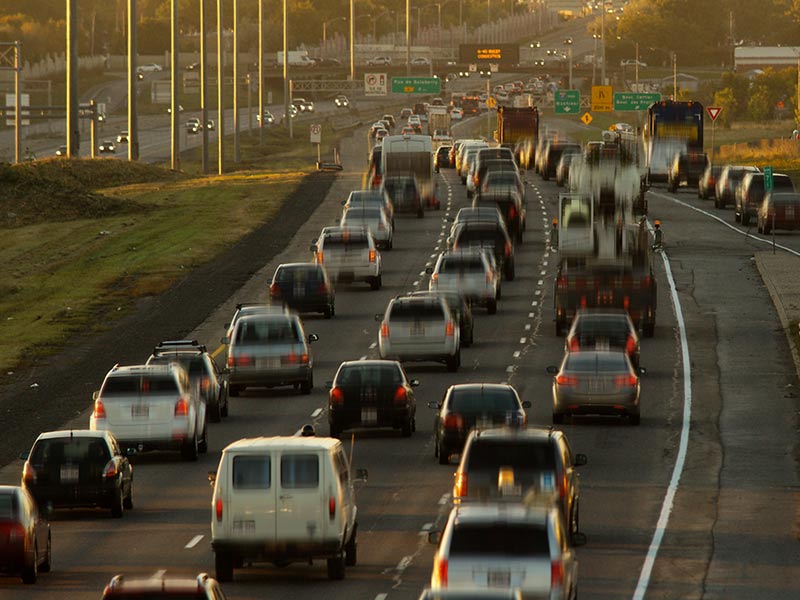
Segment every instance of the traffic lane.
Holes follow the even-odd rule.
[[[705,549],[706,561],[696,549],[691,555],[674,553],[656,564],[654,592],[660,597],[675,597],[670,586],[685,580],[687,571],[703,574],[702,586],[709,597],[742,598],[774,598],[798,595],[798,550],[796,542],[796,424],[798,383],[785,336],[751,255],[760,249],[739,234],[704,215],[668,200],[669,193],[650,194],[650,206],[668,227],[667,250],[674,258],[675,279],[686,307],[694,374],[695,402],[689,460],[672,518],[677,527],[668,531],[664,545]]]

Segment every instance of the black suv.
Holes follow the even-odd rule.
[[[667,185],[668,191],[674,193],[682,183],[686,183],[690,187],[697,186],[700,179],[703,175],[709,163],[706,153],[692,152],[681,152],[676,154],[670,167],[668,174],[668,181]]]
[[[746,226],[750,224],[751,219],[757,219],[759,210],[765,194],[764,173],[760,172],[747,172],[735,192],[735,221],[740,222]],[[795,193],[795,188],[790,176],[775,173],[773,177],[773,189],[775,193]]]
[[[473,199],[473,207],[486,206],[496,206],[502,216],[509,235],[518,243],[522,243],[525,226],[525,208],[521,197],[514,187],[508,186],[489,188],[491,189],[482,192]]]
[[[220,422],[223,417],[227,417],[229,412],[228,380],[222,377],[222,371],[208,352],[205,345],[201,345],[195,340],[173,340],[162,342],[155,347],[146,364],[150,365],[165,364],[177,362],[187,371],[192,388],[205,404],[207,417],[213,422]]]
[[[462,223],[456,227],[452,235],[447,241],[453,250],[468,249],[472,247],[491,249],[493,251],[496,263],[501,270],[505,279],[511,282],[515,277],[515,270],[514,251],[508,231],[503,223],[497,223],[478,221]]]
[[[574,468],[587,464],[587,457],[583,454],[573,454],[565,434],[559,430],[539,428],[503,429],[498,428],[472,432],[467,439],[455,478],[453,498],[456,503],[468,500],[510,499],[534,496],[551,496],[558,502],[573,538],[579,531],[579,476]]]
[[[327,318],[335,316],[335,293],[324,265],[313,263],[286,263],[278,266],[273,276],[270,287],[270,298],[273,303],[282,303],[298,312],[320,312]]]
[[[20,458],[26,461],[23,468],[22,485],[48,514],[55,508],[109,508],[113,518],[123,517],[123,509],[133,509],[133,469],[114,436],[107,431],[73,430],[45,432],[39,435],[30,451],[21,454]]]

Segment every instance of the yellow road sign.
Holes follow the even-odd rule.
[[[613,111],[613,90],[612,86],[592,86],[591,99],[591,110],[597,112],[609,112]]]
[[[589,125],[592,122],[593,118],[589,112],[587,112],[582,115],[581,120],[585,125]]]
[[[497,102],[495,98],[493,97],[489,97],[487,104],[489,108],[495,108],[497,104]]]

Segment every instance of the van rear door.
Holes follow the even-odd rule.
[[[223,502],[228,501],[228,506],[222,506],[223,530],[229,532],[232,539],[243,541],[250,539],[272,545],[276,541],[277,503],[278,487],[276,483],[277,468],[272,454],[267,451],[256,453],[245,453],[234,455],[229,464],[231,477],[228,483],[231,493],[224,494]]]
[[[334,497],[334,511],[339,501],[326,479],[326,471],[323,461],[327,459],[327,455],[312,449],[293,449],[284,451],[280,454],[278,469],[278,503],[277,538],[282,543],[320,541],[326,537],[328,521],[334,521],[334,516],[328,515],[330,497]]]

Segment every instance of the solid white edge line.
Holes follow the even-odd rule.
[[[195,536],[183,547],[186,549],[190,549],[195,547],[204,537],[204,535],[200,534],[199,534]]]
[[[384,600],[387,598],[388,594],[386,593],[380,593],[375,596],[374,600]]]
[[[154,574],[153,578],[156,579],[160,579],[165,575],[166,571],[165,569],[161,569],[157,571]]]
[[[663,250],[661,254],[670,288],[672,303],[679,329],[683,369],[684,399],[682,425],[678,452],[673,470],[672,476],[663,501],[659,517],[633,596],[633,600],[643,600],[648,587],[653,568],[667,527],[675,496],[677,492],[684,467],[687,455],[691,421],[692,397],[691,376],[691,368],[685,324],[679,299],[669,260]]]

